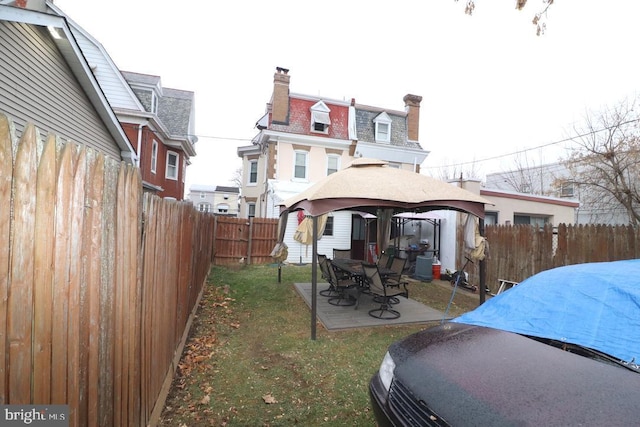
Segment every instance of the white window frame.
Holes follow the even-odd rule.
[[[310,108],[310,132],[315,133],[325,134],[325,135],[329,133],[329,128],[331,124],[330,117],[330,110],[323,101],[319,101]],[[329,123],[316,122],[317,121],[313,118],[317,116],[321,116],[325,118]],[[322,125],[322,129],[316,129],[316,123]]]
[[[158,147],[158,143],[155,139],[152,141],[151,156],[151,173],[155,174],[156,172],[157,167]]]
[[[386,112],[383,112],[374,119],[375,129],[375,141],[383,143],[390,143],[391,139],[392,121]],[[382,132],[382,128],[386,128],[386,132]]]
[[[247,163],[249,163],[247,178],[247,185],[249,186],[253,186],[257,185],[258,177],[258,161],[256,160],[251,160]],[[252,181],[252,168],[254,164],[255,166],[255,179],[256,180]]]
[[[167,151],[166,161],[165,178],[171,180],[178,180],[179,176],[179,172],[180,158],[179,153],[172,151]],[[171,166],[175,168],[175,171],[172,175],[170,172],[170,158],[175,157],[175,166]]]
[[[327,166],[326,170],[327,172],[327,176],[340,170],[340,163],[341,157],[338,155],[332,154],[328,154],[327,157]],[[335,172],[331,167],[330,169],[330,164],[332,160],[335,160],[335,167],[336,165]]]
[[[563,182],[560,187],[560,197],[565,198],[571,198],[575,196],[575,187],[573,182]]]
[[[251,202],[247,203],[247,216],[248,218],[255,217],[256,215],[256,203],[254,202]]]
[[[207,194],[205,192],[201,192],[200,195],[200,199],[206,199]]]
[[[309,152],[304,150],[295,150],[294,153],[293,169],[292,174],[292,181],[308,181],[309,156]],[[296,176],[296,169],[299,167],[304,167],[304,177],[300,177]],[[298,165],[298,155],[304,155],[304,165]]]
[[[198,206],[198,211],[201,212],[207,213],[210,212],[211,204],[206,202],[202,203],[199,203]]]

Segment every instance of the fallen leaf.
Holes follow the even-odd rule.
[[[268,404],[273,404],[277,403],[277,400],[270,394],[269,394],[262,397],[265,403]]]
[[[210,396],[209,395],[205,395],[201,400],[200,403],[203,404],[209,404],[210,400]]]

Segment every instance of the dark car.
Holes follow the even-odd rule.
[[[489,300],[476,309],[450,321],[407,337],[391,345],[378,371],[370,381],[369,392],[378,426],[627,426],[640,424],[640,266],[640,260],[611,262],[583,264],[561,267],[538,273],[511,289]]]

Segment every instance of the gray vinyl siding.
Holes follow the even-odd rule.
[[[65,140],[69,140],[86,145],[117,159],[121,158],[119,148],[49,36],[47,30],[41,27],[4,21],[0,21],[0,111],[4,112],[13,120],[16,127],[16,137],[20,137],[27,122],[35,123],[44,139],[51,132]]]

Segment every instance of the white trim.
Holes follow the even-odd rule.
[[[165,179],[172,180],[178,180],[179,176],[180,161],[180,157],[179,153],[172,151],[167,151],[166,162],[165,175]],[[175,156],[175,176],[173,176],[169,175],[169,159],[173,156]]]
[[[157,167],[158,147],[159,146],[158,142],[154,139],[152,140],[151,157],[151,163],[150,167],[151,169],[151,173],[156,174]]]
[[[341,168],[341,156],[336,154],[327,154],[326,159],[326,169],[327,176],[330,175],[329,170],[329,163],[331,159],[335,159],[336,161],[336,168],[335,172],[339,171]]]
[[[392,122],[389,116],[386,112],[381,112],[373,121],[375,124],[375,141],[383,143],[390,143],[391,138]],[[381,127],[386,127],[386,133],[381,133]]]
[[[297,181],[307,181],[309,176],[309,152],[305,150],[294,150],[294,158],[292,176],[292,180]],[[304,155],[304,177],[300,177],[296,176],[296,168],[303,165],[298,165],[297,160],[298,162],[298,154]]]

